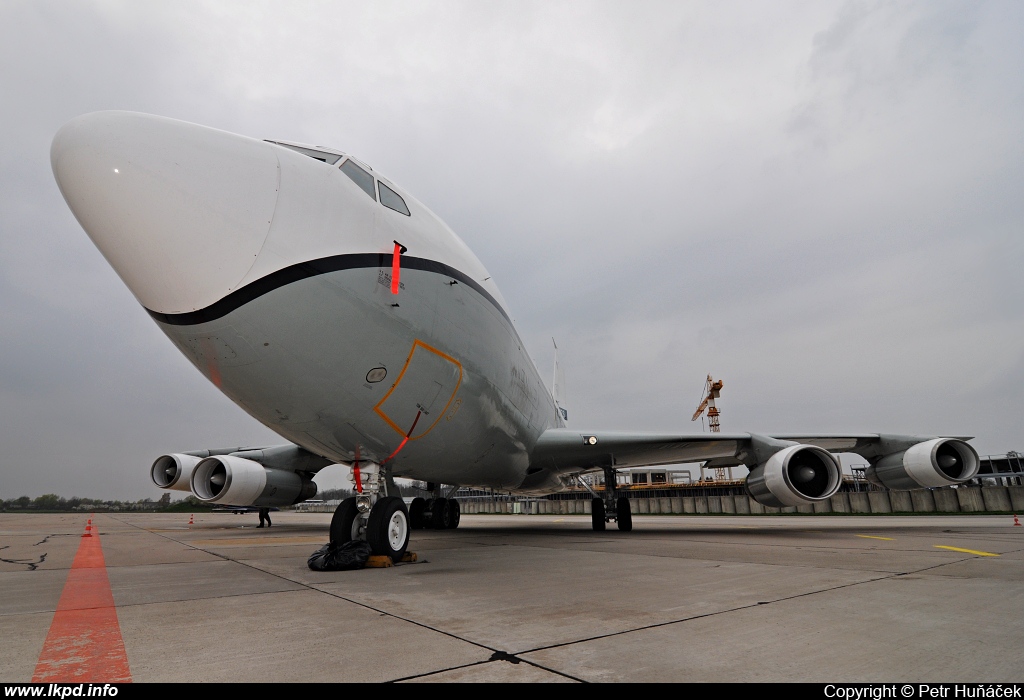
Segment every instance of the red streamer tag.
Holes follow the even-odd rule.
[[[360,457],[359,452],[359,447],[357,444],[355,454],[355,459],[353,467],[353,473],[357,492],[361,494],[363,490],[361,479],[361,473],[359,465],[359,461]]]
[[[381,462],[381,464],[385,464],[394,458],[404,447],[409,440],[411,435],[415,428],[422,413],[422,411],[418,411],[411,428],[399,445],[390,455]]]
[[[397,295],[399,291],[400,279],[400,257],[402,250],[401,244],[395,242],[393,257],[392,268],[391,293]]]

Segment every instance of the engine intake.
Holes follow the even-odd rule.
[[[180,491],[189,491],[191,488],[190,484],[191,476],[195,468],[202,458],[183,454],[169,454],[160,456],[153,464],[151,468],[151,478],[156,485],[161,488]]]
[[[746,488],[750,496],[763,505],[778,507],[807,505],[826,500],[837,492],[841,484],[841,470],[838,460],[825,449],[811,445],[793,445],[777,451],[765,462],[751,469],[746,481]]]
[[[286,506],[308,499],[316,494],[317,486],[311,479],[292,471],[269,468],[249,459],[227,455],[209,457],[199,462],[192,474],[191,481],[191,491],[200,501],[225,505],[248,506]]]
[[[980,459],[973,447],[961,440],[950,438],[937,438],[916,444],[904,451],[886,455],[869,467],[865,474],[869,481],[890,489],[910,489],[940,487],[965,482],[976,476],[980,467]]]

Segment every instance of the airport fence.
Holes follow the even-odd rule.
[[[762,505],[745,494],[663,496],[625,491],[620,494],[631,499],[633,514],[736,514],[749,515],[797,513],[820,514],[962,513],[1024,513],[1024,486],[993,485],[949,487],[908,491],[841,491],[829,499],[813,505],[781,508]],[[457,496],[464,514],[590,514],[592,498],[589,494],[574,494],[570,497],[561,494],[553,498]]]

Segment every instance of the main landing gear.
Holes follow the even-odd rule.
[[[443,497],[440,488],[428,483],[428,489],[434,493],[434,497],[426,499],[420,497],[414,498],[409,507],[410,522],[412,529],[454,529],[458,527],[461,519],[461,510],[457,500]]]
[[[332,544],[342,544],[352,540],[365,539],[371,547],[373,555],[389,557],[393,562],[400,561],[406,553],[411,529],[410,516],[393,480],[376,463],[364,463],[353,468],[354,476],[353,481],[362,489],[360,493],[341,502],[334,513],[330,530],[330,540]],[[359,478],[354,478],[357,468]]]
[[[632,531],[632,516],[629,498],[617,496],[616,487],[615,470],[610,467],[604,467],[605,487],[603,498],[596,493],[581,479],[579,481],[593,495],[592,506],[592,528],[596,531],[606,531],[607,522],[616,521],[619,531]]]

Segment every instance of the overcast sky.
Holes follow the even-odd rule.
[[[251,136],[329,145],[350,152],[402,185],[460,233],[492,273],[543,376],[549,378],[554,335],[565,371],[571,427],[700,432],[690,420],[708,371],[726,382],[719,403],[724,431],[889,432],[972,435],[981,454],[1024,448],[1024,3],[1016,2],[400,2],[115,2],[2,0],[0,18],[0,499],[47,493],[110,498],[160,497],[147,472],[155,456],[172,451],[281,441],[222,396],[174,349],[83,233],[58,192],[49,165],[49,142],[62,123],[91,110],[122,109],[165,115]]]

